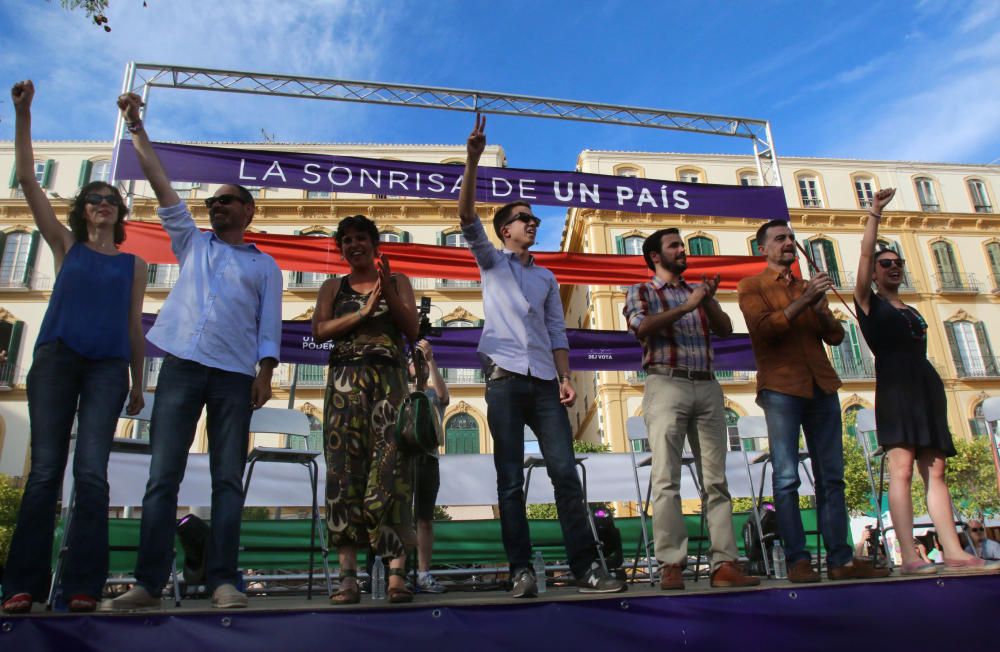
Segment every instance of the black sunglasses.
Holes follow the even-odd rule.
[[[541,224],[541,219],[529,213],[520,213],[513,217],[511,222],[516,221],[521,221],[527,223],[525,224],[533,225],[537,228]]]
[[[903,269],[905,265],[905,259],[899,258],[893,259],[883,258],[878,260],[878,264],[884,269],[888,269],[894,265],[899,268]]]
[[[110,206],[119,206],[122,204],[122,200],[118,195],[112,194],[89,193],[84,197],[84,201],[88,204],[98,206],[105,200]]]
[[[984,528],[978,528],[972,527],[974,528],[969,528],[970,532],[984,532]]]
[[[233,201],[238,201],[242,203],[246,203],[238,195],[230,194],[221,195],[209,197],[204,200],[206,207],[210,209],[217,203],[224,205],[228,205]]]

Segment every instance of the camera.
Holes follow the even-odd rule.
[[[441,328],[432,326],[429,317],[431,306],[431,299],[425,296],[421,298],[420,304],[418,310],[419,327],[418,328],[418,339],[424,339],[429,336],[439,337],[442,333]]]

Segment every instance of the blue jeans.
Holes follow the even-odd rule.
[[[110,447],[129,386],[128,363],[125,359],[92,360],[82,357],[59,341],[38,346],[27,380],[31,441],[31,468],[25,488],[4,576],[4,596],[27,592],[37,600],[47,595],[56,513],[56,505],[68,456],[72,426],[79,400],[78,430],[73,465],[75,503],[62,582],[63,592],[68,596],[83,594],[99,599],[108,573],[108,520],[109,492],[107,470]]]
[[[570,567],[578,578],[582,577],[596,557],[593,535],[589,528],[582,488],[575,464],[572,431],[566,409],[560,402],[557,382],[522,376],[513,376],[489,381],[486,388],[487,416],[494,444],[494,461],[497,474],[498,497],[503,541],[512,573],[531,566],[531,541],[524,500],[524,437],[526,424],[536,434],[554,490],[557,508]]]
[[[202,407],[206,408],[212,491],[211,532],[206,563],[207,584],[210,592],[222,584],[237,584],[240,578],[237,570],[243,495],[242,480],[247,453],[251,412],[250,401],[253,378],[247,375],[217,369],[168,355],[160,369],[151,422],[150,439],[152,454],[149,478],[143,500],[139,552],[135,574],[137,581],[153,595],[159,595],[170,575],[176,528],[177,497]]]
[[[799,473],[798,441],[800,426],[804,434],[814,478],[818,524],[826,548],[828,567],[842,566],[852,561],[854,551],[847,542],[848,520],[845,499],[844,467],[840,405],[837,393],[825,394],[817,387],[812,398],[808,399],[763,389],[757,399],[765,414],[773,466],[773,490],[778,527],[788,563],[809,558],[798,503]]]

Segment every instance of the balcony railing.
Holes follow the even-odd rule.
[[[870,379],[875,377],[874,362],[872,359],[839,359],[835,358],[832,362],[835,370],[841,379]]]
[[[960,359],[955,361],[956,372],[958,377],[963,378],[1000,378],[1000,358],[994,357],[983,356],[977,359],[966,361]]]
[[[756,382],[757,371],[742,370],[717,370],[715,373],[716,379],[721,383],[731,383]]]
[[[0,290],[8,289],[11,290],[48,290],[52,288],[52,277],[38,272],[32,269],[27,270],[14,267],[0,266]]]
[[[415,290],[426,290],[437,289],[441,290],[450,289],[479,289],[483,286],[480,280],[462,280],[446,279],[424,278],[415,278],[410,280]]]
[[[289,290],[308,289],[315,289],[320,287],[331,275],[304,276],[298,277],[295,272],[289,275],[287,287]]]
[[[176,284],[177,274],[164,274],[164,268],[168,265],[150,265],[147,274],[147,289],[158,290],[170,289]]]
[[[299,364],[297,367],[297,379],[295,384],[297,388],[310,388],[325,387],[327,367],[322,365]],[[289,364],[281,364],[276,371],[274,381],[277,386],[284,388],[291,387],[293,375],[292,371],[295,365]]]
[[[828,275],[837,289],[853,289],[855,285],[855,277],[853,272],[822,270]]]
[[[450,385],[475,384],[484,384],[483,372],[479,369],[465,369],[449,368],[447,369],[440,369],[442,376],[446,383]]]
[[[933,276],[938,292],[963,293],[969,293],[974,294],[980,292],[981,288],[979,281],[971,274],[953,273],[941,273]]]

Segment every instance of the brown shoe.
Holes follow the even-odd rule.
[[[730,588],[756,586],[761,582],[758,577],[746,575],[738,565],[730,561],[724,561],[711,574],[710,585],[714,588]]]
[[[820,582],[820,576],[813,568],[809,559],[801,559],[794,562],[788,567],[787,578],[790,582],[797,583],[815,583]]]
[[[891,571],[886,568],[875,567],[869,561],[860,559],[854,559],[851,563],[841,566],[828,568],[828,576],[830,580],[871,579],[888,577]]]
[[[679,564],[664,564],[661,568],[660,588],[663,590],[683,590],[685,586],[682,575],[683,567]]]

